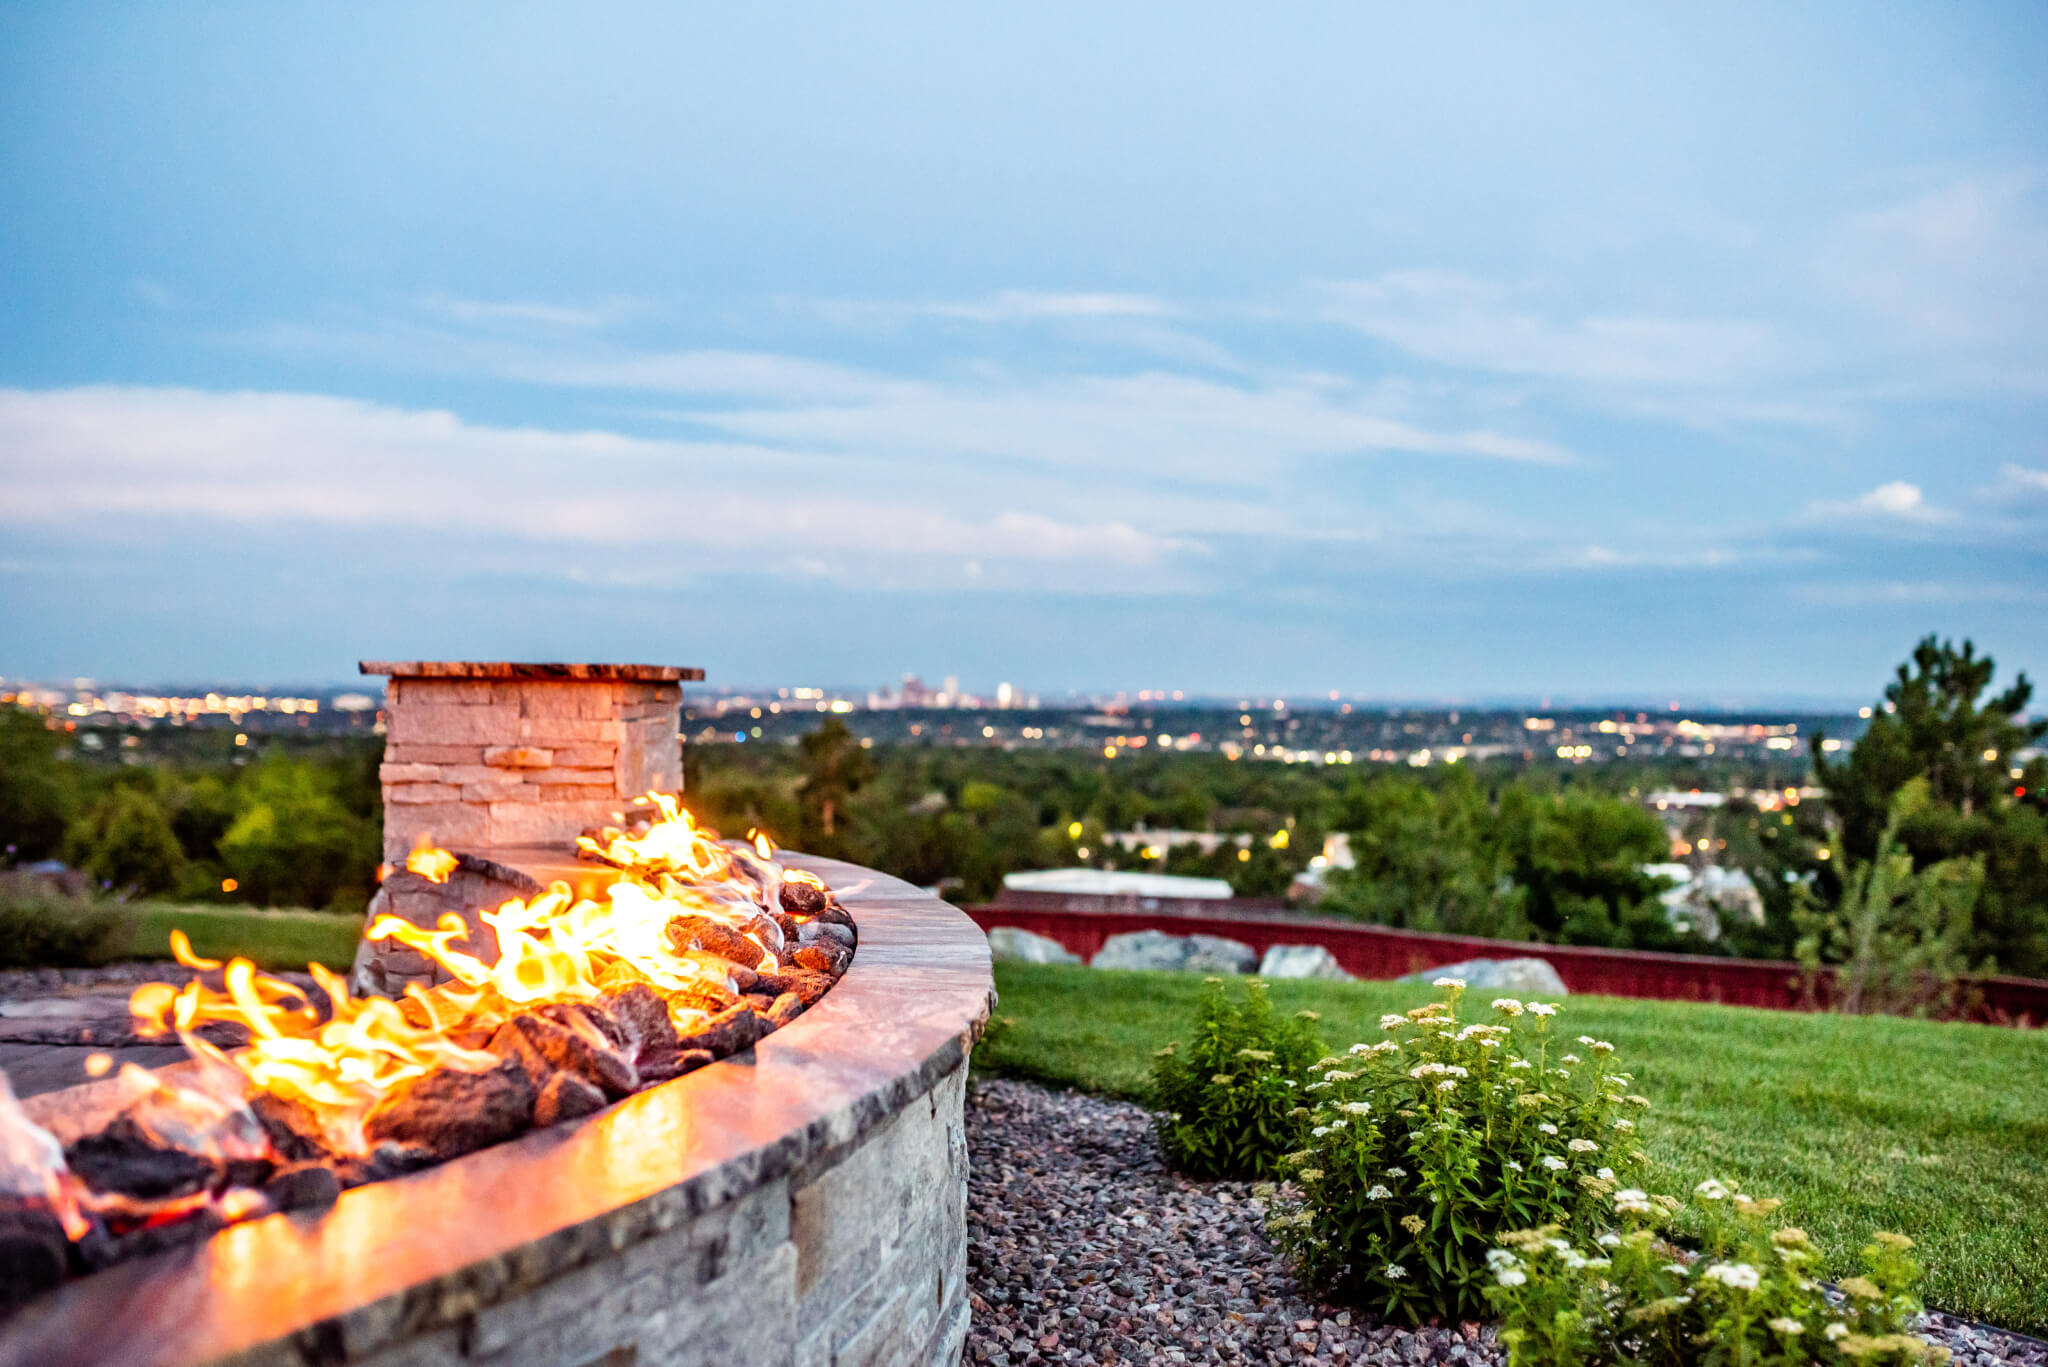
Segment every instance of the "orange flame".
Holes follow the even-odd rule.
[[[764,835],[747,844],[724,844],[666,795],[654,794],[659,819],[637,837],[613,828],[579,846],[625,872],[599,899],[575,897],[565,882],[479,914],[498,939],[498,958],[488,964],[469,948],[475,930],[453,911],[428,930],[389,913],[375,918],[366,936],[403,944],[435,961],[453,980],[431,988],[409,987],[403,1004],[379,997],[353,998],[344,982],[318,964],[309,969],[328,1004],[323,1011],[292,983],[258,973],[246,958],[227,962],[219,990],[195,979],[180,990],[161,982],[137,988],[129,1005],[148,1030],[177,1032],[193,1055],[236,1068],[251,1087],[297,1101],[318,1115],[331,1146],[342,1152],[364,1151],[363,1118],[385,1093],[437,1067],[480,1072],[498,1066],[497,1056],[474,1047],[513,1014],[547,1003],[586,1002],[643,982],[663,994],[679,1030],[688,1033],[706,1021],[705,998],[729,1000],[737,985],[714,957],[677,948],[667,934],[671,921],[682,915],[714,921],[753,940],[763,953],[760,972],[776,972],[785,946],[773,919],[784,879],[823,882],[775,863]],[[254,1036],[248,1047],[229,1055],[193,1032],[216,1020],[243,1024]],[[174,930],[171,948],[181,964],[204,971],[223,966],[194,954],[186,935]],[[440,856],[431,867],[453,868],[454,857],[422,845],[408,860],[408,868],[432,878],[422,856]]]
[[[422,834],[407,858],[405,866],[408,871],[425,877],[437,884],[446,883],[459,862],[456,856],[447,850],[433,846],[431,834]]]

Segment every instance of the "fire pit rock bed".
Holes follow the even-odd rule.
[[[843,978],[810,1009],[743,1052],[630,1096],[600,1112],[411,1175],[351,1189],[328,1209],[272,1216],[233,1226],[196,1246],[119,1265],[28,1305],[0,1330],[0,1365],[114,1363],[151,1367],[221,1362],[329,1367],[345,1364],[602,1364],[953,1363],[967,1335],[964,1100],[968,1053],[986,1021],[994,994],[985,939],[962,913],[900,881],[831,860],[785,857],[829,882],[859,927],[859,948]]]

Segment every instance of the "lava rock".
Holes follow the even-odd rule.
[[[606,997],[601,1001],[601,1008],[624,1036],[628,1046],[636,1059],[652,1052],[672,1051],[679,1047],[668,1003],[662,995],[649,985],[642,983]]]
[[[249,1105],[274,1149],[290,1163],[319,1159],[328,1152],[324,1131],[312,1109],[297,1101],[272,1092],[260,1091],[249,1099]]]
[[[797,944],[802,947],[817,945],[835,945],[850,952],[855,948],[856,940],[852,929],[848,926],[820,919],[807,922],[799,928]]]
[[[835,977],[844,972],[852,957],[851,951],[841,946],[827,942],[805,946],[798,949],[792,957],[792,961],[798,967],[811,972],[829,975]]]
[[[534,1105],[534,1123],[536,1127],[545,1127],[591,1114],[603,1109],[607,1102],[606,1093],[575,1073],[557,1073],[541,1090]]]
[[[704,950],[747,968],[756,968],[766,956],[768,951],[732,926],[705,916],[687,915],[672,918],[667,924],[666,936],[677,951]]]
[[[772,1031],[774,1026],[744,1003],[717,1014],[702,1027],[680,1037],[681,1048],[709,1050],[715,1057],[721,1058],[747,1048]]]
[[[639,1062],[644,1086],[671,1080],[715,1061],[715,1055],[708,1049],[696,1048],[688,1049],[675,1048],[641,1055]]]
[[[806,1005],[799,994],[792,992],[784,992],[773,1001],[766,1011],[766,1015],[771,1024],[779,1028],[794,1019],[806,1009]]]
[[[814,883],[785,881],[780,889],[779,902],[784,912],[796,917],[814,917],[825,911],[830,903],[830,894],[828,890]]]
[[[123,1113],[96,1132],[81,1137],[64,1151],[69,1168],[95,1190],[145,1199],[162,1199],[232,1185],[257,1185],[269,1176],[274,1165],[266,1159],[221,1160],[162,1145],[131,1116]]]
[[[9,1198],[0,1203],[0,1315],[58,1285],[65,1277],[70,1245],[61,1222],[46,1208]]]
[[[795,993],[806,1007],[814,1005],[836,981],[831,975],[800,969],[790,969],[776,974],[762,975],[758,984],[761,991],[775,993],[778,997],[785,993]]]
[[[290,1165],[280,1169],[263,1184],[261,1191],[273,1209],[280,1211],[317,1208],[332,1205],[338,1198],[342,1189],[340,1177],[332,1168],[322,1163],[309,1162]]]
[[[638,1076],[630,1059],[613,1048],[605,1034],[579,1015],[552,1017],[530,1013],[512,1017],[495,1033],[486,1049],[500,1057],[516,1060],[527,1073],[537,1094],[557,1070],[577,1074],[616,1098],[638,1089]]]
[[[433,1070],[388,1093],[366,1116],[365,1135],[374,1143],[388,1140],[445,1159],[501,1142],[523,1131],[531,1124],[537,1089],[520,1062],[508,1059],[496,1068],[474,1073],[444,1067]]]

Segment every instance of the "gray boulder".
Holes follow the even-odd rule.
[[[1444,977],[1462,979],[1472,991],[1503,992],[1522,996],[1559,997],[1568,995],[1568,990],[1555,969],[1547,961],[1536,958],[1479,959],[1455,963],[1406,976],[1399,981],[1425,983]]]
[[[1189,937],[1190,950],[1182,971],[1212,973],[1250,974],[1256,969],[1260,961],[1258,953],[1249,945],[1227,938],[1200,934]]]
[[[1079,964],[1083,960],[1055,940],[1013,927],[999,927],[989,930],[987,937],[994,960],[1044,964]]]
[[[1347,979],[1352,976],[1344,970],[1330,951],[1321,945],[1283,944],[1270,947],[1261,960],[1256,971],[1260,977],[1280,979]]]
[[[1258,964],[1258,954],[1246,944],[1220,937],[1201,935],[1183,937],[1150,930],[1110,936],[1092,960],[1093,967],[1113,969],[1218,973],[1249,973]]]

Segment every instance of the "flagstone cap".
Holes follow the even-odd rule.
[[[650,664],[509,662],[499,661],[392,661],[360,660],[359,672],[365,675],[383,675],[397,678],[667,682],[700,681],[706,677],[702,668]]]

